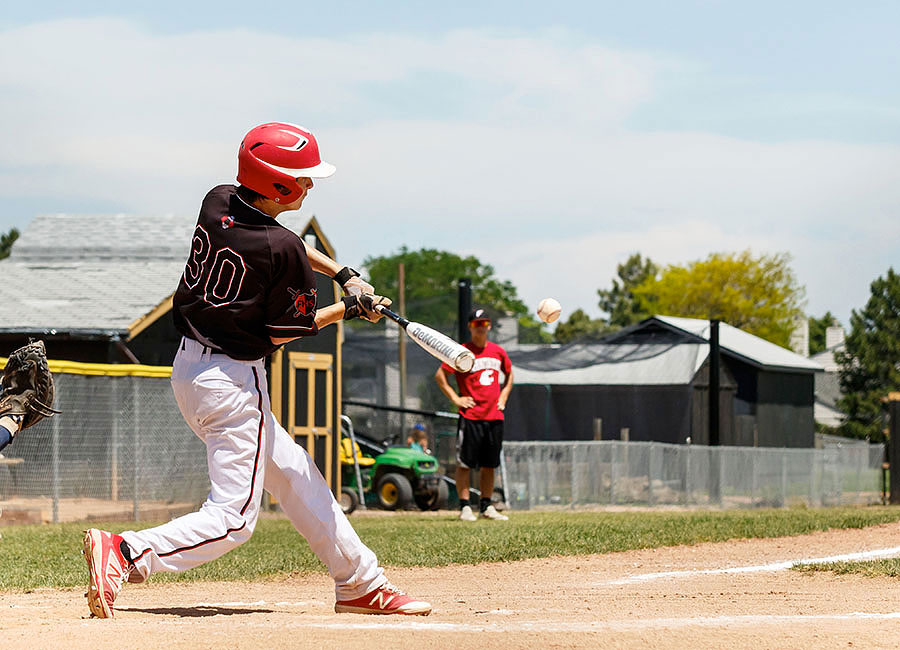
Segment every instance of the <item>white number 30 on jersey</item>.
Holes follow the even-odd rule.
[[[192,291],[205,278],[202,290],[203,300],[217,307],[229,304],[237,298],[246,272],[246,264],[239,254],[228,247],[216,250],[212,265],[208,265],[211,250],[210,239],[207,231],[198,224],[193,237],[191,254],[187,262],[184,274],[185,283]]]

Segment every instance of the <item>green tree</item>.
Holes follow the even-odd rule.
[[[579,341],[598,340],[615,329],[610,327],[603,319],[592,319],[581,309],[575,309],[565,322],[560,322],[554,333],[554,340],[559,343],[569,343]]]
[[[404,263],[406,311],[409,318],[425,323],[455,338],[458,304],[458,278],[469,277],[472,282],[474,304],[485,308],[496,317],[505,314],[521,317],[528,317],[528,309],[517,293],[516,287],[510,282],[498,279],[492,266],[484,264],[474,256],[463,257],[446,251],[425,248],[411,252],[405,245],[395,255],[367,257],[363,262],[368,280],[375,286],[377,291],[396,300],[398,293],[398,264]]]
[[[18,239],[20,232],[15,228],[11,228],[9,232],[0,236],[0,259],[3,259],[9,256],[14,242]]]
[[[542,322],[528,315],[518,317],[518,342],[525,344],[548,344],[554,342],[554,335],[546,330],[546,325]]]
[[[685,266],[672,265],[666,268],[658,279],[652,277],[633,290],[634,295],[644,303],[652,313],[674,316],[710,319],[715,318],[784,347],[788,348],[795,318],[802,317],[801,305],[804,299],[804,289],[799,285],[789,264],[790,256],[784,253],[754,257],[749,250],[739,253],[713,253],[705,260],[692,262]]]
[[[884,442],[882,410],[882,400],[889,392],[900,390],[900,278],[891,267],[884,278],[880,277],[870,284],[871,295],[865,307],[860,311],[853,310],[850,322],[850,331],[845,340],[845,351],[834,354],[840,367],[839,376],[843,396],[838,402],[839,408],[847,414],[847,419],[841,426],[842,434],[850,437],[867,438],[874,442]]]
[[[816,318],[812,316],[808,317],[809,329],[809,354],[813,355],[826,350],[826,330],[834,325],[839,325],[837,318],[828,311],[820,318]]]
[[[615,329],[625,327],[641,321],[651,315],[647,309],[646,303],[632,292],[635,288],[655,279],[659,271],[659,267],[648,258],[644,260],[639,253],[634,253],[624,263],[617,266],[618,279],[613,279],[611,289],[607,290],[598,289],[599,303],[600,308],[609,315],[607,323]]]

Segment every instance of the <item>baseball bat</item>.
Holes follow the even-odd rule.
[[[428,353],[459,371],[465,373],[471,371],[474,365],[475,359],[474,353],[450,338],[439,332],[420,323],[410,321],[382,305],[377,305],[375,309],[402,327],[408,336]]]

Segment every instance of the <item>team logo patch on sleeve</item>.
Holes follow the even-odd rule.
[[[301,293],[301,291],[287,288],[292,298],[295,311],[292,317],[297,318],[302,315],[307,316],[315,312],[317,299],[316,296],[316,289],[312,289],[307,293]]]
[[[231,215],[226,215],[221,217],[220,222],[221,220],[221,225],[223,229],[227,229],[233,227],[234,223],[234,219]]]

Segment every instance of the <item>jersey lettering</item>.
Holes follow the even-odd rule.
[[[190,289],[195,288],[199,282],[203,274],[204,267],[208,259],[210,250],[210,242],[208,232],[201,226],[197,224],[192,241],[192,250],[185,267],[184,276],[185,282]]]
[[[487,369],[480,374],[479,381],[480,384],[486,386],[492,385],[494,383],[493,378],[493,369]]]
[[[217,251],[204,288],[204,300],[217,307],[226,305],[234,301],[239,294],[246,271],[246,266],[241,255],[227,247]]]

